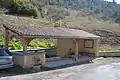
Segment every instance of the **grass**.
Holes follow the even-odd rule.
[[[103,29],[107,31],[110,31],[115,32],[113,31],[118,32],[120,31],[117,29],[120,29],[119,24],[109,21],[105,21],[101,19],[98,18],[96,14],[92,15],[85,13],[81,11],[70,11],[70,16],[66,17],[65,20],[67,23],[71,23],[68,25],[75,27],[81,28],[89,30],[94,30],[92,29],[100,30],[98,29],[102,30],[100,29],[104,30]],[[85,15],[83,18],[82,14],[86,14]]]
[[[99,30],[103,29],[107,31],[119,32],[120,29],[119,24],[113,22],[107,21],[102,20],[97,18],[96,16],[90,15],[82,11],[78,11],[67,9],[69,10],[65,9],[62,9],[58,8],[55,10],[59,9],[60,10],[64,10],[70,12],[70,15],[65,17],[63,20],[68,26],[69,27],[75,28],[79,28],[89,30],[94,30],[94,29],[98,30],[101,29]],[[50,27],[54,26],[54,23],[50,21],[51,20],[45,18],[35,19],[28,17],[24,17],[20,16],[22,17],[19,16],[19,18],[16,14],[16,16],[10,15],[0,14],[0,21],[1,25],[3,23],[9,23],[20,24],[32,26],[42,26],[42,25]],[[83,17],[82,14],[86,15]],[[66,26],[61,26],[64,27]],[[89,19],[90,18],[92,19]]]
[[[16,15],[17,16],[13,15],[15,16],[12,15],[0,14],[0,24],[6,23],[7,24],[18,24],[30,26],[48,26],[46,27],[52,26],[52,23],[48,20],[43,18],[37,19],[35,19],[31,17],[18,16]],[[2,24],[1,27],[2,29]]]

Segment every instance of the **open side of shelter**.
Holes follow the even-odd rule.
[[[90,53],[94,55],[94,56],[98,56],[98,52],[99,40],[100,37],[89,33],[82,30],[79,30],[66,28],[43,27],[32,27],[20,25],[14,24],[4,24],[5,32],[5,47],[8,48],[8,42],[10,37],[13,36],[14,36],[18,38],[22,41],[23,49],[23,53],[22,55],[20,54],[14,56],[15,61],[14,59],[15,64],[17,64],[23,67],[24,68],[28,67],[32,67],[37,64],[45,65],[45,53],[44,51],[32,52],[28,52],[27,50],[27,46],[33,39],[38,38],[56,39],[57,39],[56,45],[57,51],[57,55],[61,57],[67,57],[72,54],[75,55],[75,60],[77,60],[79,55],[84,55],[86,53]]]

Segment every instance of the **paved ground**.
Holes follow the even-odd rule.
[[[44,67],[53,68],[57,68],[63,66],[64,67],[74,65],[80,64],[87,63],[94,59],[94,58],[86,56],[81,56],[76,62],[75,59],[69,58],[62,58],[50,61],[47,61],[45,65],[44,66]]]
[[[23,75],[11,76],[1,77],[0,80],[119,80],[120,76],[120,59],[116,60],[102,61],[96,63],[86,64],[72,67],[61,69],[51,71],[41,72],[30,74]]]
[[[71,76],[66,77],[66,79],[64,77],[64,80],[74,80],[74,79],[77,80],[120,80],[120,61],[110,61],[112,62],[107,61],[109,62],[98,64],[100,65],[93,64],[95,65],[92,65],[89,67],[85,69],[80,72],[77,73],[77,75]]]

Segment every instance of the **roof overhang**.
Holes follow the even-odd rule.
[[[82,39],[99,39],[100,37],[96,35],[86,32],[82,30],[73,29],[67,28],[60,28],[56,27],[58,28],[50,27],[32,27],[20,25],[13,25],[9,24],[8,26],[8,24],[4,24],[3,27],[9,30],[14,33],[24,37],[27,38],[55,38],[53,39],[62,38],[67,38]]]

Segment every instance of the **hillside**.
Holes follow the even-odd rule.
[[[73,28],[80,29],[96,34],[102,37],[101,42],[103,44],[117,45],[120,44],[120,31],[119,33],[120,27],[118,23],[115,23],[110,21],[106,21],[98,19],[94,16],[90,15],[88,16],[86,13],[86,17],[84,13],[85,12],[70,10],[65,10],[71,13],[70,14],[70,15],[66,17],[66,18],[62,20],[59,26],[60,27],[69,27]],[[20,17],[16,16],[8,15],[1,14],[0,17],[0,22],[3,23],[13,23],[26,25],[33,26],[46,26],[50,27],[55,26],[55,22],[54,24],[53,21],[49,21],[51,20],[40,18],[42,19],[36,19],[24,17]],[[82,14],[84,14],[84,18],[83,15],[79,15]],[[32,23],[29,23],[30,22]]]
[[[103,14],[104,19],[108,20],[110,19],[116,22],[119,22],[120,18],[120,5],[115,3],[107,2],[103,0],[32,0],[32,2],[38,5],[44,5],[44,6],[48,5],[52,5],[52,6],[56,5],[56,6],[65,8],[70,9],[78,10],[82,9],[90,13],[101,14]]]
[[[70,15],[66,17],[66,18],[62,20],[64,23],[64,25],[63,26],[61,25],[60,27],[67,26],[65,27],[70,27],[78,29],[81,29],[95,34],[101,36],[101,44],[106,44],[115,45],[119,45],[120,43],[120,31],[119,33],[120,28],[120,24],[113,22],[109,20],[105,20],[101,19],[101,16],[103,15],[99,15],[97,14],[91,15],[88,13],[81,11],[83,10],[79,11],[71,10],[66,10],[71,13],[70,14]]]
[[[15,1],[19,1],[12,4],[12,7],[8,6],[9,1],[11,1],[12,0],[8,0],[8,3],[0,4],[1,6],[0,22],[1,26],[3,23],[13,23],[26,25],[31,26],[39,26],[58,27],[68,27],[72,28],[81,29],[95,34],[101,36],[101,40],[100,42],[101,44],[114,45],[120,45],[120,31],[119,33],[120,27],[119,21],[120,19],[120,5],[115,3],[106,2],[102,0],[29,0],[21,0],[17,0]],[[1,27],[1,31],[3,31],[2,29],[2,25]],[[36,14],[31,14],[34,12]],[[6,0],[2,0],[3,2]],[[23,3],[24,1],[26,2],[24,3]]]
[[[107,20],[111,20],[119,23],[120,17],[120,4],[116,4],[114,1],[114,3],[105,1],[103,0],[6,0],[8,1],[4,0],[1,0],[0,2],[0,6],[4,8],[8,9],[8,13],[16,14],[21,15],[27,15],[37,17],[39,17],[41,13],[41,15],[43,16],[41,17],[45,17],[42,15],[43,14],[45,13],[42,13],[42,8],[44,8],[46,6],[54,6],[70,9],[76,10],[80,10],[83,9],[83,10],[92,14],[103,14],[103,19]]]

